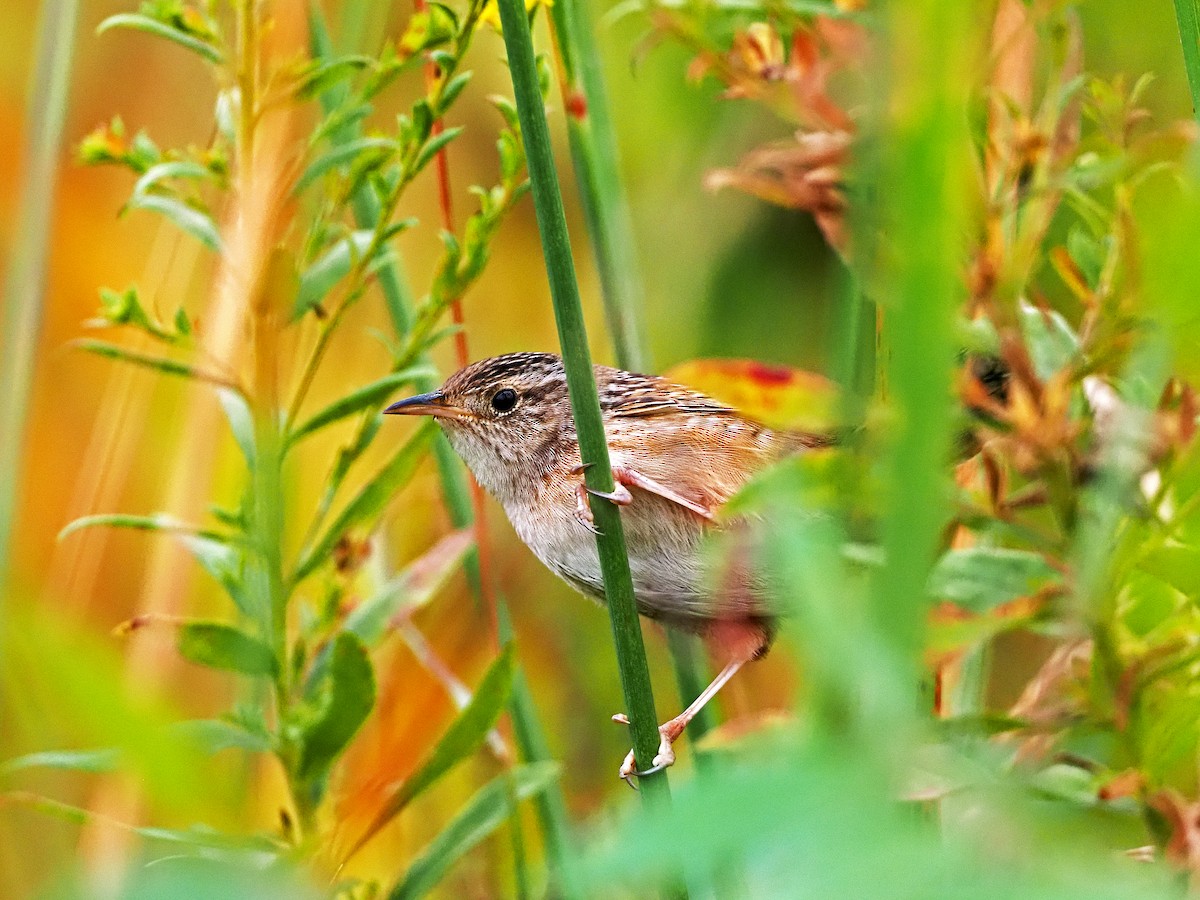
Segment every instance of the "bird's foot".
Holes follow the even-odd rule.
[[[619,769],[619,777],[636,790],[636,785],[632,777],[643,777],[659,772],[673,765],[676,760],[676,756],[673,750],[673,743],[679,737],[687,723],[681,716],[664,723],[659,727],[660,743],[658,751],[648,769],[638,771],[634,750],[629,751]],[[624,714],[613,715],[613,721],[622,724],[629,724],[629,718]]]

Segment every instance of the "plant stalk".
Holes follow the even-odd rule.
[[[1174,0],[1176,16],[1182,46],[1184,62],[1192,100],[1193,114],[1200,121],[1200,0]]]
[[[67,111],[73,45],[78,15],[78,0],[60,0],[42,5],[35,64],[30,82],[26,143],[23,154],[24,176],[22,180],[9,267],[4,286],[3,313],[0,319],[0,472],[4,473],[0,480],[0,605],[8,588],[12,533],[21,478],[21,462],[30,389],[46,279],[50,229],[63,127]]]
[[[599,491],[612,492],[614,484],[562,202],[538,78],[529,23],[521,0],[499,0],[498,4],[539,227],[566,372],[569,394],[588,486]],[[656,756],[659,738],[652,688],[636,606],[621,517],[616,505],[593,496],[590,504],[598,534],[597,545],[624,696],[637,760],[645,767]],[[669,800],[669,788],[664,771],[641,779],[645,803],[656,806]]]
[[[607,324],[618,366],[629,371],[646,372],[652,370],[641,314],[645,302],[629,206],[620,173],[618,146],[592,21],[587,21],[586,8],[582,0],[563,0],[549,7],[559,62],[560,91],[567,117],[569,143],[588,235],[600,279]],[[709,682],[700,640],[691,634],[668,629],[668,645],[676,682],[684,707],[691,703]],[[706,705],[687,730],[689,741],[698,741],[710,729],[716,711],[712,705]]]

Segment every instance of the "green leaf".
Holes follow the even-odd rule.
[[[206,167],[194,161],[188,160],[171,160],[153,165],[144,172],[135,183],[132,194],[138,196],[148,195],[151,189],[155,187],[164,180],[174,178],[206,179],[212,177],[212,172]]]
[[[242,549],[226,542],[198,535],[184,534],[179,538],[196,560],[221,586],[241,612],[262,625],[261,616],[253,606],[247,594],[244,579],[244,562]]]
[[[1019,598],[1031,596],[1047,585],[1061,580],[1061,574],[1040,554],[1027,551],[999,548],[974,547],[948,551],[938,562],[930,576],[928,590],[934,596],[954,603],[976,613],[982,613]]]
[[[388,895],[389,900],[414,900],[428,893],[454,863],[494,831],[513,814],[515,803],[541,792],[557,778],[559,768],[556,763],[543,762],[517,767],[498,776],[474,794],[463,808],[421,852]]]
[[[219,49],[207,41],[202,40],[163,22],[145,15],[133,13],[123,13],[108,17],[97,27],[97,34],[102,34],[109,30],[117,28],[127,28],[147,32],[166,39],[197,53],[212,63],[222,63],[223,57]]]
[[[444,115],[465,88],[473,76],[473,72],[467,71],[458,74],[447,83],[443,89],[438,108],[440,115]]]
[[[110,772],[116,769],[119,755],[114,748],[71,751],[46,751],[30,753],[9,760],[0,765],[0,775],[8,775],[23,770],[37,768],[45,768],[97,773]]]
[[[1027,341],[1035,371],[1039,378],[1046,380],[1073,362],[1078,357],[1079,343],[1077,335],[1063,316],[1056,311],[1040,309],[1022,301],[1020,308],[1021,326]]]
[[[256,753],[261,752],[268,752],[273,749],[270,735],[264,732],[252,731],[236,723],[222,719],[197,719],[176,723],[174,730],[192,741],[208,754],[215,754],[224,750],[236,748]]]
[[[419,171],[442,149],[463,132],[463,127],[455,127],[446,129],[430,138],[423,146],[416,160],[414,168]]]
[[[509,642],[484,676],[470,701],[410,777],[391,788],[379,814],[350,850],[350,857],[371,839],[413,800],[461,761],[469,757],[480,747],[508,701],[514,679],[515,661],[513,645]]]
[[[215,622],[189,622],[180,627],[177,648],[183,657],[195,663],[213,668],[231,671],[250,676],[275,676],[277,669],[277,663],[273,652],[267,644],[227,624]]]
[[[223,383],[220,379],[189,364],[177,360],[146,354],[104,341],[86,339],[72,342],[72,346],[103,357],[130,363],[154,370],[164,374],[197,379],[215,383]]]
[[[78,518],[61,530],[58,535],[59,541],[77,531],[91,527],[117,527],[141,530],[190,535],[221,543],[228,543],[230,539],[228,535],[196,527],[166,514],[143,515],[123,514],[96,514]]]
[[[381,406],[399,387],[418,379],[435,377],[435,370],[427,366],[417,366],[389,374],[354,391],[348,395],[337,400],[311,417],[292,432],[288,439],[292,444],[328,425],[369,408]]]
[[[410,481],[431,442],[437,426],[431,421],[423,424],[413,436],[395,455],[388,464],[366,483],[311,549],[302,556],[293,576],[294,582],[302,581],[326,561],[339,541],[350,529],[364,525],[376,517],[399,490]]]
[[[293,187],[293,194],[299,195],[314,182],[328,172],[341,165],[348,165],[356,160],[360,154],[371,151],[387,156],[395,152],[398,146],[392,139],[380,137],[362,137],[335,147],[316,158],[306,169]]]
[[[349,55],[326,61],[314,60],[307,71],[300,77],[296,89],[297,96],[304,99],[311,99],[350,78],[357,72],[372,66],[375,62],[371,57],[362,55]]]
[[[374,704],[376,687],[373,671],[365,649],[355,635],[341,631],[334,640],[326,665],[310,689],[307,700],[308,718],[301,726],[302,746],[298,771],[301,779],[311,785],[321,779],[367,718]]]
[[[346,620],[345,629],[355,633],[367,645],[373,645],[381,639],[389,622],[401,609],[410,612],[426,604],[448,580],[471,549],[474,541],[472,529],[464,529],[445,536],[428,551],[407,566],[398,575],[387,582],[379,592],[357,606]]]
[[[252,414],[245,398],[240,392],[227,388],[217,390],[218,399],[228,421],[234,438],[245,459],[250,470],[254,471],[256,455],[254,426]]]
[[[293,320],[297,319],[319,304],[339,280],[346,276],[368,250],[374,240],[374,229],[365,229],[354,232],[338,241],[324,254],[310,265],[302,275],[293,313]],[[398,233],[414,226],[417,220],[409,218],[392,224],[385,230],[380,247]]]
[[[142,194],[132,196],[126,206],[127,209],[141,209],[153,211],[162,215],[186,233],[200,241],[203,245],[215,252],[221,252],[221,240],[219,232],[211,217],[206,213],[177,198],[160,194]]]

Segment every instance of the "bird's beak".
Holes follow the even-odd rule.
[[[447,418],[464,420],[472,417],[468,410],[449,404],[441,391],[433,391],[401,400],[391,405],[384,410],[384,414],[405,415],[429,415],[440,418]]]

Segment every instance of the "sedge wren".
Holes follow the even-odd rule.
[[[785,455],[834,443],[829,436],[776,431],[749,420],[719,401],[664,379],[597,365],[594,369],[616,489],[601,496],[624,507],[623,521],[637,606],[642,616],[700,635],[728,664],[683,713],[660,727],[661,745],[652,765],[657,769],[674,763],[672,744],[690,721],[744,663],[767,652],[775,625],[762,580],[748,570],[710,581],[700,544],[707,530],[718,527],[715,511],[759,470]],[[603,603],[604,589],[563,363],[559,356],[546,353],[515,353],[477,361],[452,375],[441,389],[402,400],[386,408],[386,414],[433,415],[481,485],[501,503],[519,536],[546,566],[583,593]],[[620,768],[620,776],[629,781],[637,766],[631,751]]]

